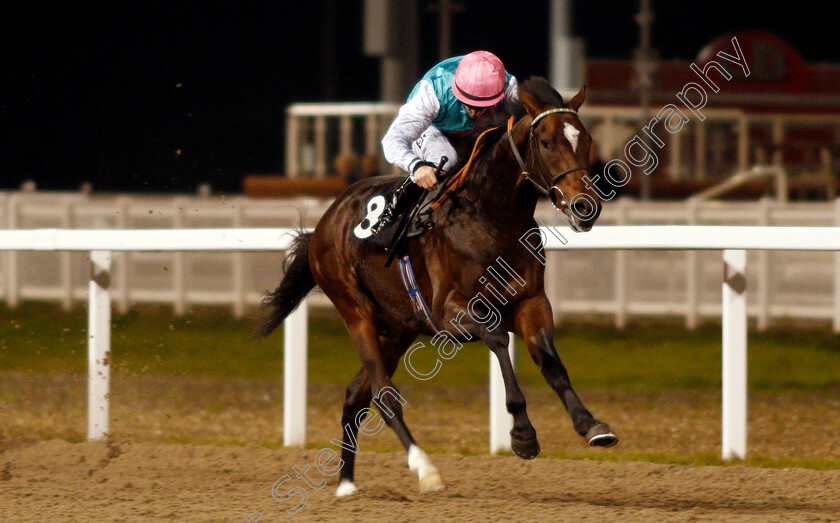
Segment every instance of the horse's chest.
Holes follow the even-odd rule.
[[[457,256],[457,263],[464,266],[477,265],[484,267],[500,256],[510,257],[510,251],[520,246],[515,238],[509,238],[500,231],[488,231],[483,228],[466,228],[448,237],[448,246]]]

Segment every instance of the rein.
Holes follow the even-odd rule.
[[[565,170],[553,177],[551,183],[546,186],[543,185],[545,179],[551,176],[550,170],[547,166],[539,150],[535,133],[535,128],[543,118],[552,114],[561,113],[579,114],[574,109],[566,108],[554,108],[540,114],[534,118],[529,128],[528,147],[531,156],[534,160],[540,179],[541,184],[533,179],[513,140],[512,130],[514,121],[513,116],[509,119],[506,133],[515,157],[521,169],[521,175],[533,184],[536,189],[551,200],[551,190],[557,190],[560,194],[560,206],[566,206],[567,202],[561,189],[555,187],[565,176],[573,172],[581,170],[589,171],[587,167],[579,166]]]
[[[480,150],[480,145],[483,138],[487,133],[497,129],[497,127],[491,127],[482,132],[475,141],[471,154],[466,164],[453,176],[445,184],[441,189],[437,197],[428,205],[432,211],[438,208],[459,186],[468,173],[472,163]]]

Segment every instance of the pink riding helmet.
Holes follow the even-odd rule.
[[[478,107],[488,107],[497,104],[504,96],[506,81],[506,75],[504,67],[500,59],[490,52],[484,51],[477,51],[466,55],[461,59],[454,75],[452,87],[455,97],[465,104]]]

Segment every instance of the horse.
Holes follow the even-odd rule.
[[[285,274],[277,289],[265,295],[263,305],[268,312],[259,334],[264,337],[274,330],[317,284],[333,303],[344,322],[363,366],[347,388],[341,421],[344,430],[341,471],[336,496],[355,493],[354,468],[357,434],[367,415],[377,415],[370,407],[372,400],[406,449],[409,469],[418,473],[421,493],[444,489],[439,471],[414,440],[403,418],[402,400],[391,378],[417,335],[433,335],[457,347],[468,340],[482,340],[499,360],[506,392],[506,408],[515,421],[510,432],[512,452],[525,460],[538,456],[540,447],[508,354],[508,330],[524,340],[531,357],[566,408],[576,432],[593,446],[612,446],[619,441],[614,432],[590,413],[573,389],[567,371],[555,349],[552,309],[544,290],[544,261],[522,246],[523,235],[540,231],[533,217],[539,195],[545,195],[566,216],[573,230],[589,231],[601,211],[597,193],[585,181],[592,139],[576,114],[585,99],[585,86],[567,104],[543,77],[530,77],[519,85],[520,119],[490,133],[459,187],[432,214],[435,226],[408,244],[408,252],[416,274],[416,285],[428,301],[433,324],[452,326],[439,332],[413,308],[397,267],[383,268],[388,253],[381,247],[351,239],[353,229],[364,217],[364,202],[397,181],[392,177],[367,178],[347,188],[330,206],[311,233],[298,232],[284,262]],[[509,271],[497,270],[492,274],[505,290],[493,287],[498,305],[491,304],[485,270],[502,258]]]

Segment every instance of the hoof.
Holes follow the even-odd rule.
[[[511,436],[511,449],[515,455],[523,459],[532,459],[539,455],[540,451],[540,446],[536,434],[531,438],[525,439],[521,439]]]
[[[409,469],[418,473],[421,493],[435,492],[443,490],[445,486],[440,476],[437,468],[432,465],[427,455],[420,448],[415,445],[411,445],[408,452],[408,459]]]
[[[346,480],[342,480],[337,488],[336,493],[336,497],[341,497],[351,495],[357,491],[355,484],[351,481]]]
[[[587,439],[589,446],[608,447],[616,445],[619,440],[618,436],[604,423],[598,423],[591,428],[590,428],[585,437]]]
[[[433,472],[428,475],[420,480],[420,489],[421,493],[425,493],[438,492],[444,490],[445,485],[440,476],[438,472]]]

